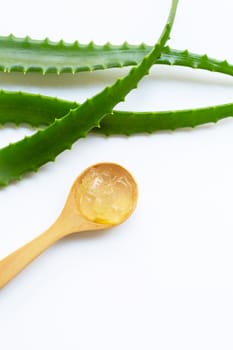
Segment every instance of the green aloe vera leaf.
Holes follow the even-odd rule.
[[[71,148],[72,144],[79,139],[86,136],[93,127],[98,126],[106,114],[110,113],[115,105],[121,101],[123,101],[125,97],[132,89],[136,88],[138,83],[144,76],[148,74],[153,63],[160,55],[169,37],[174,20],[178,3],[178,0],[173,0],[167,22],[158,41],[148,55],[146,55],[138,65],[132,68],[128,74],[123,78],[118,79],[112,86],[108,86],[103,90],[92,98],[87,100],[78,107],[70,110],[64,117],[56,120],[44,130],[40,130],[35,134],[0,150],[0,185],[5,186],[11,181],[20,179],[22,175],[28,172],[36,171],[44,164],[55,159],[58,154],[67,149]]]
[[[141,133],[151,133],[163,130],[175,130],[179,128],[190,127],[194,127],[203,124],[210,123],[214,123],[222,119],[233,116],[233,103],[225,104],[202,108],[169,111],[153,112],[139,112],[117,111],[106,115],[100,124],[100,128],[92,128],[92,132],[108,135],[131,135]],[[10,122],[18,125],[24,123],[37,127],[41,125],[48,125],[54,122],[55,118],[61,118],[72,109],[80,106],[75,102],[71,102],[41,95],[31,94],[19,92],[5,91],[0,91],[0,124],[4,124]]]
[[[103,134],[108,136],[113,135],[121,135],[123,134],[128,136],[141,133],[151,133],[164,130],[171,130],[173,131],[180,128],[192,127],[193,128],[199,125],[210,123],[215,123],[220,120],[228,117],[233,116],[233,103],[225,104],[201,108],[182,110],[151,112],[136,112],[114,111],[113,115],[108,115],[102,120],[100,128],[96,128],[92,131]]]
[[[113,45],[109,43],[102,45],[97,45],[92,42],[88,44],[79,44],[77,41],[70,44],[63,41],[53,42],[48,39],[40,40],[35,40],[28,37],[24,38],[18,38],[12,35],[8,36],[0,36],[0,71],[7,72],[39,72],[44,74],[51,73],[73,73],[84,71],[91,71],[110,68],[137,65],[145,55],[151,51],[152,47],[146,44],[132,45],[125,43],[121,45]],[[187,67],[196,68],[222,73],[233,76],[233,65],[229,64],[226,60],[222,61],[211,58],[206,55],[201,55],[184,50],[185,51],[176,50],[167,46],[163,50],[160,56],[154,61],[157,64],[183,66]]]
[[[173,49],[168,46],[165,47],[161,56],[156,62],[157,64],[161,64],[173,66],[181,66],[205,70],[213,72],[222,73],[228,75],[233,76],[233,66],[226,60],[218,60],[210,57],[206,54],[201,55],[184,50],[182,51]]]
[[[0,124],[12,123],[17,125],[24,124],[28,124],[34,127],[36,127],[44,125],[48,125],[54,122],[56,118],[60,118],[67,114],[70,110],[76,108],[80,105],[75,102],[71,102],[59,99],[52,97],[29,93],[0,90]]]

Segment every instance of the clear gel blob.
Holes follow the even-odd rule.
[[[77,195],[79,208],[83,216],[84,216],[89,220],[98,223],[113,224],[117,224],[122,222],[130,215],[134,208],[137,197],[137,190],[135,182],[130,174],[123,168],[114,164],[101,165],[97,165],[87,170],[84,174],[77,189]]]

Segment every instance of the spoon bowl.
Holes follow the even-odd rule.
[[[99,163],[88,168],[76,179],[72,186],[65,205],[60,215],[51,227],[43,233],[2,260],[0,262],[0,288],[2,288],[40,254],[57,241],[66,236],[73,233],[106,229],[120,224],[126,220],[133,212],[137,204],[138,192],[137,185],[133,177],[126,169],[119,165],[114,163]]]

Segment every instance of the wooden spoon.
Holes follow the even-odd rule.
[[[136,183],[131,174],[125,168],[113,163],[100,163],[88,168],[77,178],[72,187],[65,205],[60,215],[53,225],[46,231],[33,240],[0,261],[0,288],[2,288],[33,260],[54,243],[64,237],[70,234],[84,231],[101,230],[120,224],[130,216],[134,210],[137,202],[138,193]]]

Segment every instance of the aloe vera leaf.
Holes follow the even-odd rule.
[[[24,38],[19,38],[15,37],[11,34],[10,36],[0,36],[0,71],[7,72],[39,72],[44,74],[51,73],[61,74],[66,72],[73,73],[84,71],[91,71],[110,68],[137,65],[145,55],[151,51],[152,47],[144,44],[138,45],[131,45],[127,43],[120,45],[113,45],[109,43],[102,45],[95,45],[92,41],[88,44],[79,44],[77,41],[73,43],[67,43],[62,40],[58,42],[53,42],[48,39],[40,40],[35,40],[28,37]],[[163,50],[160,57],[154,62],[157,64],[182,66],[196,68],[222,73],[233,76],[233,65],[229,64],[226,60],[222,61],[211,58],[206,55],[198,55],[187,50],[181,51],[173,49],[167,46]]]
[[[215,123],[220,120],[228,117],[233,116],[233,103],[213,106],[202,108],[169,111],[153,112],[135,112],[115,111],[112,115],[108,115],[101,121],[100,128],[93,129],[93,131],[99,133],[107,135],[121,135],[123,134],[128,136],[141,133],[151,133],[164,130],[171,130],[173,131],[180,128],[191,127],[193,128],[199,125],[210,123]]]
[[[79,104],[77,103],[63,100],[52,97],[22,92],[8,91],[4,90],[0,90],[0,125],[8,123],[12,123],[17,125],[24,124],[28,124],[34,127],[42,126],[42,125],[46,126],[54,122],[56,118],[60,118],[69,112],[70,109],[78,108]]]
[[[194,127],[203,124],[210,123],[214,123],[222,119],[233,116],[233,103],[225,104],[202,108],[169,111],[151,112],[139,112],[117,111],[106,115],[100,124],[100,128],[92,128],[92,132],[108,135],[131,135],[141,133],[151,133],[163,130],[175,130],[179,128],[190,127]],[[62,118],[70,109],[78,107],[78,103],[40,95],[19,92],[5,91],[0,91],[0,124],[4,124],[10,122],[17,125],[26,123],[34,127],[42,125],[48,125],[54,122],[55,118]]]
[[[233,66],[226,60],[221,61],[210,57],[207,54],[201,55],[184,50],[182,51],[173,49],[168,46],[164,48],[162,55],[161,55],[156,62],[156,64],[160,64],[173,66],[181,66],[205,70],[213,72],[222,73],[228,75],[233,76]]]
[[[156,59],[160,54],[169,37],[174,20],[178,3],[178,0],[172,0],[171,7],[167,22],[159,39],[149,54],[145,56],[137,66],[132,68],[128,74],[123,78],[118,79],[112,86],[108,86],[98,94],[92,98],[87,100],[77,108],[72,109],[62,118],[58,119],[44,130],[40,130],[35,134],[0,150],[0,185],[7,185],[10,181],[19,179],[25,173],[32,171],[36,171],[44,164],[55,159],[58,154],[67,149],[71,148],[72,144],[79,139],[86,136],[91,129],[99,124],[106,114],[110,113],[115,105],[124,99],[127,94],[133,89],[137,87],[138,82],[146,75]]]

